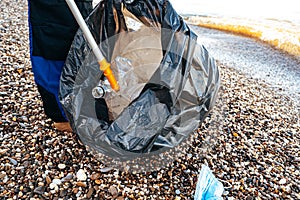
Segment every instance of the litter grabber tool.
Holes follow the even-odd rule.
[[[102,54],[99,48],[90,31],[81,14],[74,0],[66,0],[67,3],[72,13],[75,18],[88,42],[88,43],[97,59],[98,62],[100,66],[100,70],[102,71],[109,82],[112,89],[116,91],[119,91],[119,86],[117,81],[111,69],[110,65]]]

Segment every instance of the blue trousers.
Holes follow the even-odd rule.
[[[75,34],[78,28],[77,22],[76,22],[65,1],[49,0],[28,0],[28,14],[29,28],[30,50],[30,56],[35,82],[43,102],[45,114],[55,122],[65,122],[67,119],[58,98],[60,77],[63,67]],[[76,3],[84,18],[92,11],[92,0],[75,0]]]

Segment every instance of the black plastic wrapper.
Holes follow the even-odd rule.
[[[99,3],[86,21],[103,54],[110,63],[120,85],[121,90],[117,93],[111,91],[111,95],[103,98],[94,98],[91,91],[101,83],[105,83],[104,77],[99,69],[98,63],[81,31],[77,32],[70,50],[62,73],[60,85],[60,99],[73,129],[77,133],[84,144],[100,153],[115,159],[124,160],[131,159],[147,153],[161,152],[175,147],[196,130],[212,108],[217,97],[220,83],[219,70],[205,48],[197,43],[197,36],[176,12],[168,0],[145,0],[117,1],[107,0]]]

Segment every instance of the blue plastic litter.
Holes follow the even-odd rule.
[[[202,167],[198,180],[196,187],[196,191],[195,193],[194,200],[223,200],[222,195],[224,191],[224,189],[223,185],[213,174],[209,167],[205,165],[202,165]]]

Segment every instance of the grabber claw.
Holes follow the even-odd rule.
[[[99,60],[100,70],[103,71],[104,75],[107,79],[109,81],[110,85],[112,88],[112,89],[116,91],[116,92],[119,91],[120,88],[111,68],[109,63],[107,62],[105,58],[100,61]]]

